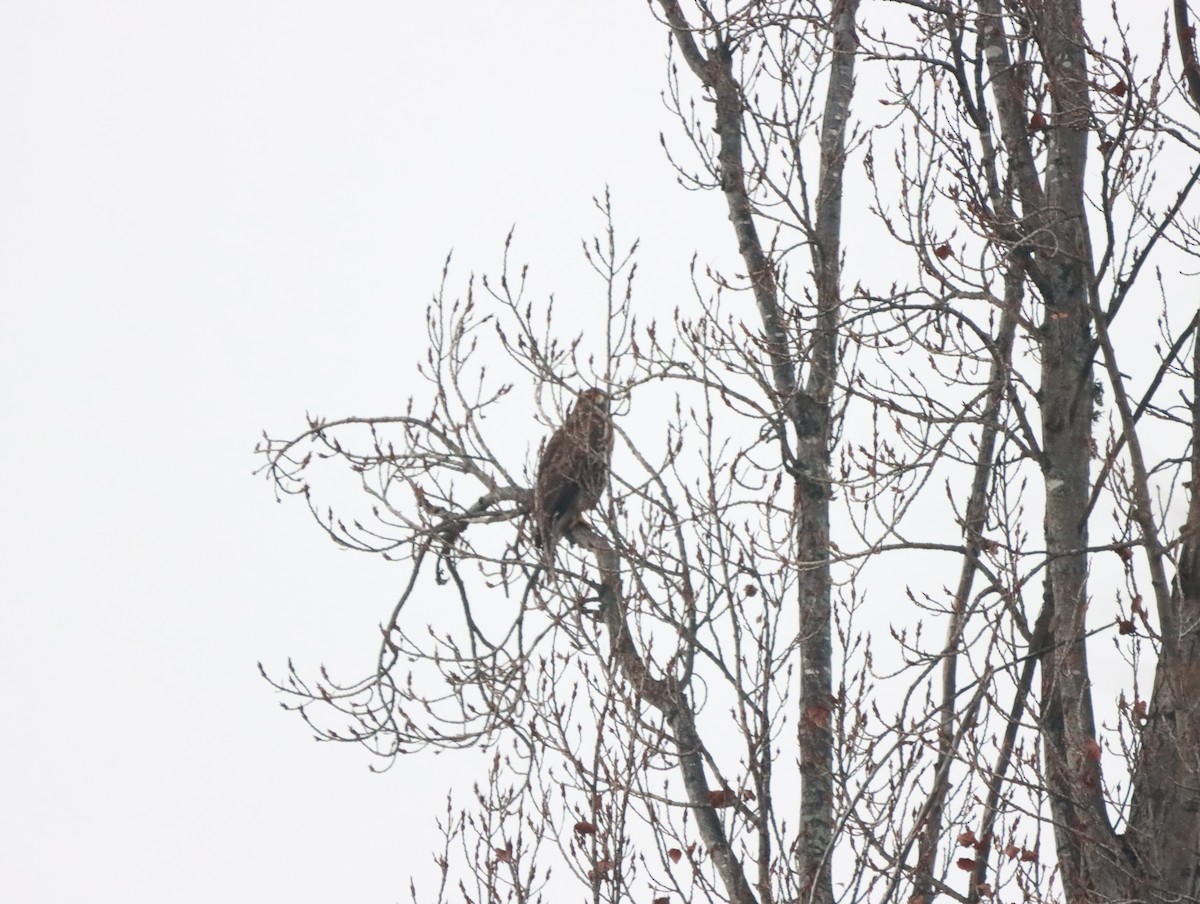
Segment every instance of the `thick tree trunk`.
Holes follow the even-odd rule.
[[[815,904],[832,903],[833,800],[831,711],[832,701],[831,579],[829,554],[832,399],[837,373],[841,306],[841,224],[846,124],[853,92],[857,42],[854,22],[860,0],[837,0],[828,19],[833,35],[821,134],[820,187],[812,226],[813,272],[817,301],[815,324],[807,343],[811,355],[805,363],[794,359],[782,314],[775,269],[757,233],[742,158],[745,100],[733,68],[732,49],[722,35],[713,36],[717,46],[703,53],[675,0],[659,0],[687,65],[714,94],[721,186],[761,318],[778,404],[795,430],[796,443],[789,466],[795,483],[796,521],[795,525],[801,660],[799,745],[802,782],[796,866],[803,901]],[[807,372],[802,389],[797,379],[806,364]]]
[[[1070,902],[1196,900],[1200,870],[1200,639],[1181,625],[1196,625],[1197,604],[1194,530],[1200,519],[1194,500],[1173,611],[1161,611],[1164,634],[1151,711],[1136,775],[1129,831],[1119,836],[1111,825],[1105,802],[1085,643],[1088,600],[1086,547],[1093,403],[1092,362],[1095,346],[1089,329],[1088,297],[1092,287],[1092,261],[1084,207],[1084,181],[1090,113],[1082,14],[1078,0],[1045,0],[1034,7],[1052,100],[1047,150],[1044,217],[1054,245],[1035,251],[1042,278],[1046,316],[1042,326],[1041,414],[1046,498],[1045,536],[1048,555],[1045,604],[1051,609],[1051,646],[1042,661],[1043,736],[1050,800],[1063,885]]]
[[[1191,499],[1179,557],[1177,580],[1169,602],[1171,614],[1163,619],[1162,648],[1134,780],[1135,794],[1126,836],[1143,869],[1161,891],[1158,900],[1200,901],[1200,629],[1200,467],[1200,342],[1193,338],[1191,486]]]
[[[1043,208],[1039,212],[1050,240],[1034,246],[1044,303],[1040,397],[1045,497],[1045,536],[1048,559],[1044,604],[1050,609],[1050,645],[1042,661],[1042,724],[1047,779],[1063,885],[1069,901],[1125,900],[1129,887],[1116,868],[1123,858],[1105,808],[1085,641],[1088,604],[1087,565],[1087,515],[1094,401],[1092,386],[1092,341],[1089,326],[1089,295],[1093,261],[1084,210],[1084,180],[1090,119],[1084,32],[1078,0],[1043,0],[1033,10],[1046,69],[1051,105],[1047,141]]]
[[[801,656],[799,746],[802,781],[799,844],[796,863],[806,902],[832,902],[831,875],[833,835],[832,732],[832,606],[829,550],[830,530],[830,461],[832,450],[832,399],[838,364],[838,343],[841,315],[841,227],[846,125],[853,91],[857,42],[855,27],[858,0],[835,2],[831,19],[834,35],[821,134],[821,170],[814,228],[813,269],[818,305],[807,378],[793,421],[797,431],[796,523]]]

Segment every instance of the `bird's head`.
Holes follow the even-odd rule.
[[[610,398],[607,392],[598,388],[593,388],[584,389],[577,398],[577,405],[598,408],[604,411],[608,411]]]

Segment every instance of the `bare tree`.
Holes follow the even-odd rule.
[[[431,747],[495,746],[496,757],[469,805],[446,810],[440,899],[536,901],[554,895],[553,867],[573,874],[594,900],[857,901],[1007,900],[1093,902],[1200,900],[1200,506],[1191,490],[1200,478],[1198,309],[1185,281],[1200,246],[1191,193],[1200,174],[1200,75],[1187,3],[1178,0],[1152,30],[1076,0],[749,0],[739,3],[657,1],[649,8],[670,42],[666,98],[683,138],[664,142],[684,187],[721,193],[742,265],[735,274],[694,266],[692,302],[665,323],[639,317],[635,245],[620,241],[609,198],[597,201],[606,226],[583,250],[599,278],[604,334],[561,331],[553,304],[530,298],[507,245],[500,274],[452,295],[449,269],[427,315],[426,391],[395,416],[312,421],[297,437],[263,439],[264,471],[282,494],[299,496],[336,543],[408,563],[402,599],[384,623],[378,662],[363,681],[270,677],[321,738],[363,745],[383,760]],[[586,387],[604,388],[615,409],[616,450],[601,507],[566,526],[563,543],[539,550],[531,515],[539,449],[515,446],[500,425],[524,416],[550,433]],[[458,599],[456,615],[425,613],[431,594]]]

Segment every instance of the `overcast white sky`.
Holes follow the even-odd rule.
[[[0,897],[31,904],[58,902],[407,900],[407,875],[428,863],[429,832],[451,764],[468,780],[484,767],[480,757],[407,760],[385,778],[370,774],[360,751],[315,744],[256,674],[255,661],[368,666],[401,574],[400,567],[336,550],[296,505],[275,505],[268,486],[252,477],[254,444],[262,427],[281,434],[300,428],[305,410],[326,415],[394,413],[410,393],[425,304],[453,246],[461,284],[470,270],[495,270],[505,232],[518,224],[518,257],[532,261],[537,289],[568,299],[584,278],[578,240],[598,226],[589,198],[610,184],[629,237],[642,235],[649,296],[687,291],[686,260],[722,222],[718,199],[686,194],[675,185],[656,136],[672,126],[661,106],[666,39],[641,2],[231,2],[50,2],[0,4],[0,394],[5,415],[0,528]]]
[[[505,233],[517,224],[516,260],[531,262],[535,292],[594,315],[599,295],[579,252],[579,240],[600,227],[590,199],[610,185],[625,238],[642,237],[640,312],[664,313],[690,298],[687,260],[731,253],[721,199],[679,189],[659,146],[658,132],[677,133],[661,102],[667,41],[641,0],[499,0],[338,2],[215,0],[0,3],[0,394],[6,429],[0,469],[0,899],[31,904],[92,902],[407,901],[408,874],[426,875],[434,819],[452,782],[468,792],[487,756],[411,757],[380,778],[359,750],[317,744],[257,675],[257,660],[356,675],[374,662],[378,633],[404,578],[404,567],[337,550],[296,504],[276,505],[268,485],[251,475],[259,432],[296,433],[306,412],[328,416],[396,413],[415,391],[415,361],[423,349],[423,311],[453,247],[455,288],[472,272],[496,272]]]

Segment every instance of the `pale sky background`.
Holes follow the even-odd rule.
[[[407,757],[386,777],[368,772],[368,755],[353,747],[318,745],[257,674],[258,659],[278,673],[290,655],[310,675],[322,661],[347,678],[370,668],[405,567],[336,549],[294,499],[277,506],[269,485],[252,475],[260,431],[289,436],[303,429],[305,411],[324,416],[396,414],[414,391],[425,307],[454,248],[451,288],[462,290],[470,273],[497,272],[505,233],[516,223],[515,261],[532,263],[533,292],[595,319],[601,295],[580,254],[580,240],[602,226],[590,200],[609,184],[625,241],[641,236],[639,313],[664,315],[692,298],[686,265],[733,253],[721,198],[678,188],[657,136],[679,137],[664,104],[666,35],[640,0],[158,2],[0,2],[0,394],[7,431],[0,471],[0,900],[34,904],[110,902],[406,902],[409,874],[428,877],[433,828],[451,783],[467,793],[491,754]]]
[[[390,611],[404,568],[335,549],[297,504],[276,505],[269,486],[251,475],[259,432],[297,433],[306,411],[329,416],[395,413],[410,393],[425,304],[437,286],[445,253],[454,247],[458,287],[471,271],[496,271],[505,232],[517,223],[516,258],[532,262],[536,291],[569,300],[586,273],[578,242],[600,225],[590,200],[609,183],[627,238],[643,237],[643,292],[669,311],[687,289],[686,261],[711,236],[727,242],[719,199],[678,189],[657,141],[673,125],[662,107],[666,37],[640,2],[167,2],[83,2],[0,3],[0,393],[7,424],[0,474],[5,513],[0,530],[0,899],[19,902],[407,901],[408,873],[427,871],[429,840],[453,768],[466,789],[486,765],[481,755],[410,758],[381,778],[358,749],[318,744],[257,675],[255,662],[341,665],[356,674],[374,661],[377,623]]]

